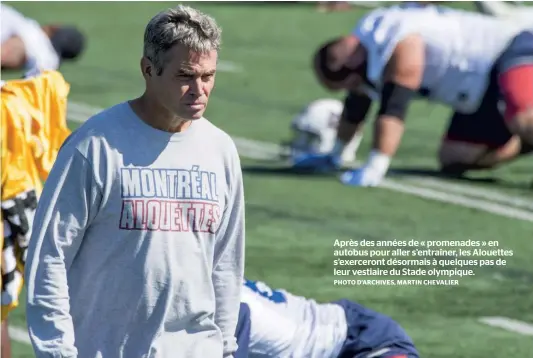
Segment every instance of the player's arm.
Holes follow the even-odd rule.
[[[374,139],[372,156],[386,165],[385,172],[388,168],[388,161],[397,152],[404,130],[404,121],[407,115],[409,105],[420,87],[423,75],[425,58],[424,49],[424,44],[421,37],[417,35],[410,35],[397,45],[388,66],[381,95],[381,102],[374,130]]]
[[[235,335],[239,312],[242,284],[244,277],[245,218],[244,209],[244,194],[241,165],[236,147],[233,145],[230,171],[231,175],[229,200],[226,204],[221,225],[217,231],[215,249],[212,278],[215,293],[216,305],[215,322],[222,332],[224,343],[224,358],[233,356],[237,347]]]
[[[17,36],[12,36],[1,44],[0,50],[1,64],[1,69],[20,69],[24,67],[26,62],[26,52],[24,44],[21,38]]]
[[[66,144],[61,150],[46,182],[36,212],[29,246],[25,272],[27,295],[26,315],[30,338],[37,358],[62,357],[77,357],[77,351],[74,344],[75,336],[70,309],[67,279],[67,272],[82,242],[86,229],[96,215],[102,198],[100,186],[97,184],[91,164],[74,146]]]
[[[364,122],[371,107],[372,101],[369,95],[368,95],[362,91],[350,91],[345,98],[343,111],[339,123],[337,131],[337,141],[334,150],[334,155],[340,155],[345,147],[352,139],[355,135],[361,133]]]

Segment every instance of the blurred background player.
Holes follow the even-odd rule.
[[[351,9],[351,6],[350,2],[346,1],[320,1],[318,2],[317,3],[317,11],[322,12],[345,11]]]
[[[75,26],[53,25],[40,25],[34,20],[26,17],[11,7],[2,3],[0,8],[1,24],[1,69],[28,69],[51,70],[58,69],[62,61],[75,59],[79,57],[85,48],[85,37]]]
[[[525,28],[533,28],[533,7],[529,6],[523,6],[521,1],[474,1],[475,6],[478,11],[485,14],[497,17],[502,19],[511,21]]]
[[[531,84],[533,80],[533,34],[504,21],[478,14],[432,6],[400,6],[372,10],[357,25],[352,34],[330,42],[320,48],[315,55],[315,71],[321,83],[331,90],[348,90],[343,114],[338,129],[338,139],[330,155],[304,155],[295,160],[295,168],[328,171],[340,167],[339,154],[354,135],[360,131],[373,97],[380,97],[380,107],[376,123],[373,149],[367,162],[362,168],[345,172],[340,179],[347,185],[366,186],[378,186],[386,173],[403,135],[404,121],[411,98],[419,95],[431,101],[447,104],[455,110],[446,138],[459,142],[460,154],[452,157],[453,152],[446,148],[440,150],[447,155],[444,165],[446,170],[456,163],[471,169],[489,167],[518,155],[522,149],[519,141],[510,154],[500,148],[505,143],[490,143],[494,134],[506,134],[509,141],[514,132],[525,142],[533,141],[530,125],[533,121],[529,107],[533,98]],[[506,104],[505,115],[501,115],[500,91]]]
[[[243,320],[249,319],[251,324],[248,348],[250,358],[284,358],[295,357],[318,358],[418,358],[419,355],[411,339],[400,325],[389,317],[348,300],[343,300],[327,303],[318,303],[314,300],[292,294],[284,290],[274,290],[264,283],[257,281],[245,280],[241,301],[245,311],[239,318],[241,325]]]
[[[66,108],[69,85],[60,73],[55,71],[48,71],[31,78],[3,82],[1,89],[1,177],[1,211],[2,227],[1,284],[2,358],[10,358],[10,351],[7,318],[9,312],[18,306],[20,293],[23,283],[23,274],[27,248],[38,198],[42,188],[42,182],[46,179],[60,147],[70,132],[66,124]]]

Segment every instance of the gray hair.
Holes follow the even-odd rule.
[[[161,12],[152,18],[146,27],[144,35],[144,44],[143,55],[153,63],[153,64],[158,75],[162,73],[166,58],[165,53],[175,45],[183,45],[193,51],[203,54],[214,50],[217,51],[220,49],[222,31],[213,18],[193,8],[186,6],[181,5]]]

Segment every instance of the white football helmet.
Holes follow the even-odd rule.
[[[293,135],[292,139],[289,143],[291,151],[291,157],[294,158],[298,155],[305,153],[324,154],[331,152],[333,149],[336,141],[337,127],[342,114],[344,105],[341,101],[334,99],[319,99],[306,106],[303,111],[293,118],[291,128]],[[359,146],[360,138],[354,138],[345,148],[341,156],[342,162],[350,162],[355,161],[357,147]]]

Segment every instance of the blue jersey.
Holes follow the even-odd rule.
[[[267,357],[286,358],[293,357],[320,358],[337,357],[345,342],[347,331],[346,315],[344,309],[340,305],[329,303],[321,304],[313,300],[291,294],[284,290],[273,289],[264,283],[259,281],[245,280],[241,301],[249,306],[252,323],[249,346],[249,358]]]
[[[251,324],[249,334],[239,340],[239,345],[246,344],[248,348],[248,358],[327,358],[364,357],[387,358],[394,357],[419,358],[418,353],[411,339],[401,326],[391,318],[352,301],[342,300],[332,303],[318,303],[314,300],[292,294],[284,290],[276,290],[259,281],[244,280],[241,302],[241,319]],[[242,310],[242,304],[246,309]]]

